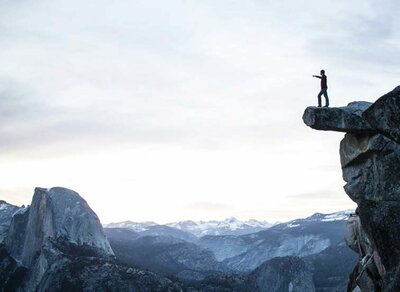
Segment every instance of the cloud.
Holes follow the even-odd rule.
[[[4,77],[0,79],[0,124],[3,126],[9,123],[15,123],[25,119],[37,118],[50,110],[47,105],[39,102],[36,98],[33,89],[10,78]]]
[[[310,66],[309,51],[326,60],[346,62],[392,62],[397,46],[386,44],[395,38],[397,17],[384,18],[393,3],[387,2],[379,6],[379,15],[370,14],[375,2],[361,5],[357,14],[349,4],[328,4],[327,8],[315,13],[313,8],[322,6],[321,1],[309,1],[305,7],[293,1],[263,3],[259,1],[228,5],[207,0],[203,3],[173,1],[167,6],[161,2],[147,3],[143,1],[115,3],[111,5],[105,1],[77,3],[62,1],[56,5],[44,1],[2,2],[1,41],[2,51],[0,75],[5,76],[2,81],[0,131],[4,138],[1,148],[31,148],[37,145],[66,144],[95,145],[106,145],[114,141],[130,143],[170,143],[191,145],[195,147],[226,146],[248,141],[267,143],[299,135],[299,118],[293,107],[305,103],[292,95],[302,96],[302,90],[290,85],[305,81],[299,75],[299,70],[306,70]],[[78,15],[74,7],[80,7]]]
[[[329,62],[330,65],[346,65],[355,72],[368,70],[371,70],[371,66],[382,68],[386,71],[397,69],[399,62],[392,57],[398,54],[400,47],[398,41],[399,33],[397,29],[400,22],[392,13],[393,5],[391,1],[384,1],[378,4],[376,1],[363,1],[360,5],[354,4],[361,10],[348,10],[341,13],[333,11],[334,17],[338,16],[338,20],[328,19],[326,24],[330,29],[323,26],[323,30],[317,27],[309,36],[308,49],[321,59]]]

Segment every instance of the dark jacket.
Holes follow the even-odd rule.
[[[327,76],[325,75],[323,75],[319,78],[321,78],[321,89],[326,89],[328,88],[327,83]]]

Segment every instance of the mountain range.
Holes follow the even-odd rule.
[[[231,218],[221,221],[185,221],[163,225],[152,222],[135,223],[129,221],[107,225],[103,229],[97,216],[84,200],[74,191],[59,187],[50,189],[36,188],[31,206],[19,208],[0,200],[0,291],[43,291],[118,291],[122,289],[128,291],[252,291],[266,292],[273,291],[343,291],[346,286],[348,275],[357,257],[343,242],[343,235],[349,211],[326,214],[317,213],[309,217],[284,223],[274,224],[252,220],[244,222]]]
[[[258,221],[253,219],[245,221],[241,221],[233,217],[231,217],[221,221],[214,220],[204,221],[195,221],[189,220],[169,223],[161,225],[152,221],[142,222],[125,221],[116,223],[105,224],[104,227],[109,228],[127,228],[138,232],[142,232],[154,229],[154,226],[165,226],[175,228],[175,229],[190,233],[197,237],[201,237],[207,235],[242,235],[257,232],[268,228],[274,225],[265,221]]]
[[[151,270],[165,276],[174,278],[197,285],[209,282],[230,286],[234,290],[240,289],[249,278],[243,279],[233,288],[231,284],[244,275],[258,278],[253,273],[266,273],[261,267],[272,260],[273,267],[281,258],[284,263],[297,265],[303,260],[313,284],[317,291],[343,291],[346,284],[350,268],[356,259],[355,254],[344,244],[343,236],[347,220],[352,211],[348,210],[329,214],[317,213],[309,217],[273,225],[252,220],[258,228],[265,227],[255,232],[247,233],[245,228],[237,226],[245,226],[243,222],[232,218],[221,221],[182,221],[190,224],[184,224],[180,222],[161,225],[145,223],[123,222],[106,225],[105,232],[115,253],[116,257],[126,264]],[[239,228],[241,233],[234,234]],[[206,226],[212,226],[209,231]],[[330,262],[323,262],[328,258]]]

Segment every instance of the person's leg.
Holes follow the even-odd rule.
[[[328,107],[329,105],[329,100],[327,92],[327,89],[324,89],[323,92],[323,94],[325,98],[325,107]]]
[[[321,107],[321,97],[323,93],[322,90],[321,90],[318,95],[318,107]]]

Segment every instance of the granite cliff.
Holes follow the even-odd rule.
[[[4,203],[10,212],[4,212],[4,225],[9,222],[9,227],[2,228],[0,248],[0,291],[182,291],[179,287],[167,279],[152,273],[132,268],[117,261],[97,216],[83,199],[75,191],[58,187],[49,189],[36,188],[31,205],[26,208],[20,208]]]
[[[337,131],[346,133],[340,144],[340,156],[343,178],[346,183],[344,187],[346,193],[358,206],[356,214],[349,219],[346,237],[347,244],[359,254],[360,260],[350,276],[348,291],[400,291],[400,125],[400,85],[393,90],[379,98],[375,103],[361,102],[352,102],[347,107],[331,108],[308,107],[305,111],[303,117],[305,124],[316,130]]]

